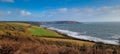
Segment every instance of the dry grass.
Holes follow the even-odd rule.
[[[112,53],[120,54],[120,48],[116,46],[112,46],[100,44],[92,44],[88,42],[74,40],[64,39],[48,38],[40,38],[29,36],[24,37],[20,36],[10,36],[12,37],[7,36],[3,36],[0,40],[0,54],[75,54],[73,53],[78,54],[114,54]],[[88,45],[89,44],[91,45]]]
[[[76,53],[74,54],[79,54],[79,51],[76,49],[72,47],[59,46],[55,45],[46,45],[35,43],[30,42],[26,43],[22,42],[21,44],[21,42],[17,42],[9,41],[10,42],[6,41],[1,41],[3,42],[0,42],[1,43],[3,44],[0,44],[1,46],[0,50],[1,52],[0,53],[3,54],[60,54],[58,53],[65,54],[71,54]]]
[[[59,45],[66,45],[71,46],[69,45],[74,46],[83,46],[84,45],[88,46],[92,46],[96,43],[91,42],[83,41],[78,40],[66,39],[52,38],[43,38],[45,37],[42,38],[41,36],[40,41],[41,39],[46,41],[47,43],[49,41],[54,43],[55,45],[55,43]]]

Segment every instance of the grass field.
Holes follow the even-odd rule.
[[[63,36],[53,31],[46,29],[42,27],[34,26],[33,25],[30,29],[30,31],[31,31],[33,35],[42,36],[43,36],[56,37],[61,37]]]

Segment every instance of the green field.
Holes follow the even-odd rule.
[[[42,36],[43,36],[56,37],[61,37],[63,36],[53,31],[46,29],[42,27],[34,26],[33,25],[30,29],[30,31],[31,31],[33,35]]]

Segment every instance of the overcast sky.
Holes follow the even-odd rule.
[[[68,20],[84,22],[107,22],[116,21],[120,21],[120,0],[0,0],[0,21],[60,21],[65,20],[63,21]]]

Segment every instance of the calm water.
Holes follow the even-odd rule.
[[[114,22],[115,23],[109,22],[110,23],[106,22],[107,23],[103,22],[105,23],[90,23],[76,24],[54,24],[44,25],[51,28],[50,29],[56,30],[65,34],[69,34],[67,35],[77,38],[90,40],[102,42],[107,43],[113,44],[117,44],[117,39],[120,38],[120,23]]]

